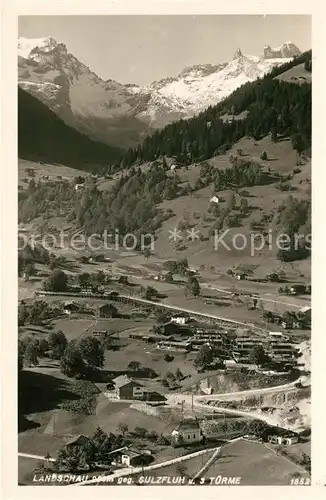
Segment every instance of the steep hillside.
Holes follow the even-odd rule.
[[[137,97],[123,85],[113,80],[104,81],[95,74],[89,68],[68,52],[65,44],[58,42],[49,36],[48,38],[32,39],[20,38],[18,44],[18,65],[19,85],[45,104],[68,124],[95,139],[111,144],[132,145],[139,142],[148,127],[134,117],[138,109],[147,96]]]
[[[205,274],[205,279],[212,280],[212,273],[232,279],[229,273],[245,265],[255,278],[264,279],[268,273],[282,270],[290,280],[310,282],[310,250],[301,243],[281,252],[275,243],[275,236],[283,232],[293,238],[296,231],[306,237],[311,233],[311,166],[310,155],[311,133],[311,84],[296,85],[279,81],[277,77],[312,58],[309,54],[272,71],[270,75],[240,88],[222,103],[189,120],[181,120],[156,133],[136,149],[129,150],[123,157],[124,169],[117,165],[110,169],[110,178],[88,186],[83,192],[75,191],[72,185],[59,186],[49,182],[27,190],[20,198],[19,219],[22,223],[30,223],[36,218],[41,218],[45,210],[53,218],[61,218],[88,233],[119,230],[120,235],[133,232],[139,244],[141,234],[155,234],[155,248],[151,260],[160,263],[164,260],[186,258],[191,265]],[[250,244],[253,231],[266,237],[252,255]],[[216,247],[214,233],[228,232],[224,240],[231,248]],[[248,241],[244,248],[238,248],[230,243],[239,232]],[[170,238],[175,228],[180,231],[176,242]],[[274,244],[269,245],[267,239],[270,230]],[[211,202],[212,196],[218,196],[218,205]],[[255,282],[246,285],[255,292]],[[189,237],[190,229],[194,229],[194,238]],[[173,162],[178,166],[175,170],[169,168]]]
[[[119,159],[120,152],[117,148],[113,148],[98,142],[93,141],[87,137],[67,125],[43,104],[37,99],[22,89],[18,87],[18,157],[24,159],[38,161],[40,160],[51,163],[60,163],[78,168],[83,170],[96,171],[101,170]]]

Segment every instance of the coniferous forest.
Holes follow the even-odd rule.
[[[130,166],[136,162],[151,161],[163,156],[175,157],[177,162],[185,165],[204,160],[225,152],[242,137],[248,136],[258,140],[270,133],[274,142],[286,137],[290,137],[293,147],[300,153],[309,150],[311,146],[311,86],[308,82],[300,85],[277,80],[275,77],[303,62],[306,70],[311,71],[311,50],[292,61],[274,69],[262,79],[245,84],[234,92],[223,102],[209,108],[194,118],[175,122],[149,136],[136,148],[129,149],[123,156],[123,166]],[[245,111],[247,112],[245,119],[238,120],[230,118],[226,121],[222,117],[226,115],[230,117],[238,115]]]

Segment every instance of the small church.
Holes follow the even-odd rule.
[[[183,418],[183,419],[176,428],[172,432],[172,443],[174,446],[192,444],[201,442],[203,439],[203,434],[199,423],[197,418]]]

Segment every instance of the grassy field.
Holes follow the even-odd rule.
[[[34,471],[38,468],[40,464],[45,462],[35,459],[22,457],[18,457],[18,485],[27,485],[38,484],[33,480],[34,476]]]
[[[280,75],[275,78],[277,79],[291,83],[295,83],[299,84],[306,83],[311,83],[312,81],[312,73],[307,71],[304,67],[304,63],[302,63],[286,71]]]
[[[130,361],[138,361],[142,367],[154,370],[161,379],[168,371],[175,373],[179,368],[184,376],[189,376],[197,374],[193,364],[195,353],[187,353],[169,352],[174,359],[168,362],[163,358],[168,351],[161,351],[155,348],[152,344],[148,344],[142,341],[131,340],[126,346],[117,351],[106,351],[105,358],[104,369],[118,373],[126,370]],[[145,385],[148,390],[155,391],[163,393],[167,390],[158,379],[139,379],[139,381]],[[137,377],[136,373],[132,376]]]
[[[181,462],[184,468],[184,472],[182,476],[187,476],[191,478],[195,476],[202,468],[205,464],[212,456],[214,454],[214,450],[212,451],[209,450],[204,454],[197,457],[191,458],[185,461]],[[152,477],[164,476],[175,477],[180,477],[181,473],[179,470],[177,463],[172,465],[152,470],[148,472],[148,475]],[[160,461],[162,460],[162,456],[160,456]],[[184,455],[184,449],[183,452]]]
[[[22,179],[32,179],[25,170],[28,169],[33,169],[35,173],[35,181],[43,180],[41,176],[47,176],[50,178],[47,180],[59,180],[57,176],[61,176],[63,180],[68,180],[73,179],[78,176],[82,176],[85,177],[85,172],[80,170],[69,167],[64,165],[50,164],[39,162],[39,163],[27,160],[19,159],[18,162],[18,177],[19,185],[22,186],[27,187],[27,183]]]
[[[207,266],[214,266],[224,273],[229,268],[240,264],[249,263],[257,266],[257,275],[263,275],[281,266],[276,257],[276,250],[271,252],[267,247],[251,257],[249,248],[229,251],[221,246],[218,250],[214,249],[212,241],[194,241],[184,240],[185,250],[177,251],[169,238],[169,231],[176,227],[180,219],[186,214],[193,226],[207,238],[209,225],[214,221],[214,217],[208,216],[211,220],[206,223],[202,221],[201,216],[208,210],[210,197],[214,194],[211,185],[188,195],[164,202],[161,208],[171,208],[176,215],[166,221],[158,233],[158,238],[156,242],[155,254],[161,258],[188,258],[191,265],[198,267],[202,265]],[[265,138],[257,142],[248,138],[241,139],[230,151],[227,155],[223,155],[210,159],[209,163],[220,170],[230,165],[229,160],[229,154],[236,154],[237,149],[241,148],[245,158],[251,158],[282,174],[291,173],[296,167],[297,156],[289,141],[272,142],[269,137]],[[278,190],[275,184],[267,186],[256,186],[243,189],[250,193],[249,203],[252,207],[250,215],[244,219],[244,225],[231,229],[224,241],[228,242],[237,232],[249,236],[249,222],[254,219],[260,218],[262,214],[271,212],[288,197],[289,193]],[[306,197],[307,187],[306,178],[311,178],[311,162],[300,166],[300,172],[290,181],[295,190],[292,194],[297,198]],[[281,263],[285,271],[295,271],[297,276],[304,274],[310,276],[310,262],[302,261],[291,264]],[[181,180],[193,182],[200,174],[200,167],[192,166],[189,170],[180,169]],[[264,162],[259,159],[263,151],[267,151],[269,160]],[[230,192],[230,190],[217,193],[222,199],[226,199]]]
[[[215,477],[219,475],[228,476],[241,476],[241,485],[290,485],[290,481],[298,472],[303,478],[309,477],[308,473],[303,472],[294,464],[285,458],[277,455],[266,447],[263,443],[255,443],[241,440],[223,447],[220,458],[205,472],[205,477]]]
[[[300,278],[306,281],[310,280],[310,260],[306,259],[292,263],[282,263],[276,259],[276,244],[272,251],[267,247],[258,251],[252,256],[248,247],[243,250],[238,250],[234,248],[229,251],[221,245],[216,250],[212,239],[203,241],[184,239],[185,249],[178,252],[170,238],[169,230],[173,230],[179,220],[186,216],[190,221],[194,228],[202,233],[204,237],[208,236],[209,227],[215,219],[212,215],[207,213],[210,198],[214,193],[211,185],[191,194],[163,202],[159,208],[172,210],[176,215],[165,221],[162,227],[158,232],[152,261],[162,261],[171,258],[187,258],[192,267],[205,267],[209,275],[213,274],[211,268],[224,275],[227,269],[236,267],[240,264],[248,264],[256,266],[255,273],[258,277],[263,277],[268,273],[281,268],[296,280]],[[211,158],[209,162],[214,168],[223,169],[231,165],[229,159],[231,154],[237,154],[237,149],[242,149],[244,158],[256,160],[273,171],[283,174],[292,173],[295,168],[299,168],[299,172],[294,175],[290,183],[294,190],[293,193],[279,191],[275,184],[245,188],[249,195],[248,200],[250,207],[250,212],[240,227],[232,228],[225,239],[227,244],[235,234],[240,233],[249,238],[249,221],[260,219],[263,214],[275,213],[278,206],[291,194],[297,198],[307,198],[309,187],[308,182],[311,178],[311,161],[297,167],[297,154],[293,149],[289,140],[281,140],[274,144],[268,136],[258,141],[245,137],[236,143],[227,154]],[[121,270],[123,266],[140,270],[146,265],[143,256],[133,252],[110,252]],[[178,174],[183,182],[189,182],[193,184],[200,175],[200,165],[195,164],[190,166],[187,171],[185,167],[178,169]],[[221,198],[220,205],[223,207],[231,190],[227,190],[216,193]],[[116,174],[112,180],[97,182],[107,190],[120,174]],[[268,155],[268,160],[263,161],[259,158],[265,150]],[[64,221],[54,221],[50,223],[56,225],[61,229]],[[66,249],[57,253],[69,255],[70,250]],[[275,225],[273,221],[269,226],[272,230]],[[96,269],[102,269],[103,265],[97,265]],[[82,270],[89,270],[86,265]],[[145,170],[149,165],[143,165]]]

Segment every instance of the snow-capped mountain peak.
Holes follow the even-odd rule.
[[[288,42],[277,48],[264,47],[264,55],[260,57],[246,54],[239,48],[235,52],[233,58],[229,61],[217,64],[197,64],[185,68],[176,76],[168,76],[145,87],[132,84],[124,85],[114,80],[103,80],[72,54],[68,52],[66,45],[50,37],[32,39],[20,38],[18,42],[18,55],[19,85],[39,99],[68,123],[96,137],[108,142],[116,133],[126,135],[126,129],[136,143],[152,127],[159,128],[177,119],[190,117],[219,102],[224,99],[240,86],[263,76],[274,67],[290,60],[301,52],[292,42]]]
[[[65,44],[58,43],[55,39],[51,37],[33,38],[28,38],[20,37],[18,41],[18,55],[26,59],[31,57],[33,51],[51,52],[53,50],[59,45],[63,46]]]
[[[276,58],[292,58],[301,55],[301,51],[299,49],[292,41],[289,41],[280,46],[275,48],[271,48],[269,45],[265,45],[264,50],[264,57],[265,59]]]
[[[219,102],[224,99],[240,86],[263,76],[274,67],[289,61],[294,56],[285,56],[293,50],[292,45],[283,44],[281,52],[265,47],[264,51],[275,51],[268,58],[255,56],[243,53],[240,48],[236,50],[231,61],[216,65],[209,64],[192,66],[184,69],[180,74],[173,78],[165,78],[150,85],[146,90],[150,97],[146,108],[139,115],[142,119],[147,120],[153,127],[161,127],[171,121],[170,116],[174,119],[182,117],[190,117]]]

